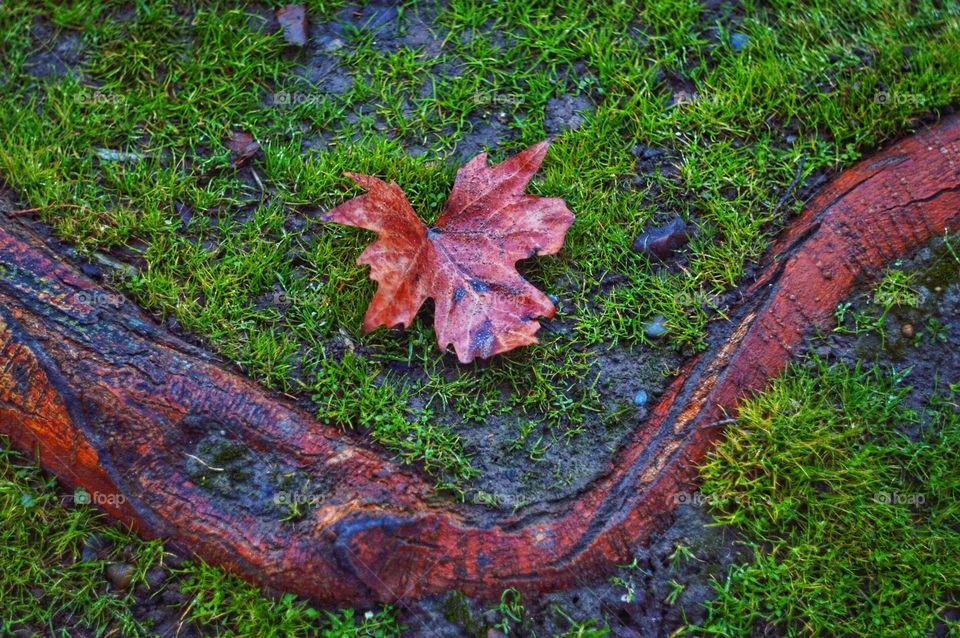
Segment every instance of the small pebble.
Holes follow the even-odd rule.
[[[691,228],[679,217],[674,217],[670,222],[662,226],[645,229],[634,241],[632,246],[633,250],[652,259],[663,260],[667,258],[678,249],[687,244],[691,235]]]
[[[128,588],[132,580],[135,571],[133,565],[126,563],[110,563],[106,568],[106,576],[110,583],[117,589],[122,590]]]
[[[653,319],[644,326],[644,331],[647,336],[654,338],[659,337],[667,333],[667,328],[665,325],[665,318],[661,315],[656,315]]]
[[[739,53],[745,48],[749,41],[749,37],[745,34],[741,33],[733,33],[730,39],[730,43],[733,51]]]
[[[663,154],[663,150],[659,148],[645,145],[635,145],[632,150],[633,155],[644,160],[652,160],[657,158]]]
[[[908,338],[912,338],[915,334],[915,330],[913,325],[909,323],[904,323],[901,327],[901,333],[903,337]]]
[[[647,392],[643,390],[639,390],[635,395],[633,399],[634,404],[641,407],[647,403],[649,396]]]

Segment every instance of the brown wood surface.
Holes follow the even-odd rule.
[[[644,541],[662,517],[695,488],[696,465],[723,430],[716,423],[734,413],[738,400],[764,387],[791,359],[807,334],[830,325],[837,304],[875,277],[888,264],[937,236],[960,229],[960,120],[952,118],[895,145],[846,171],[820,194],[777,240],[759,276],[728,323],[714,325],[711,348],[688,364],[602,478],[576,497],[528,506],[512,514],[500,514],[445,502],[416,471],[400,466],[222,366],[214,358],[157,327],[135,307],[98,286],[56,256],[17,222],[0,218],[0,430],[70,486],[84,486],[106,510],[140,530],[265,585],[325,601],[346,604],[402,600],[455,589],[480,597],[496,596],[508,586],[533,594],[578,585],[629,559],[632,548]],[[197,479],[197,464],[208,442],[226,440],[250,471],[234,491],[215,489]],[[285,521],[274,503],[279,487],[266,478],[280,472],[306,479],[318,500],[299,521]]]

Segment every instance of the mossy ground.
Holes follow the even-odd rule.
[[[708,604],[709,616],[698,633],[725,636],[748,635],[771,627],[786,635],[924,636],[957,634],[960,628],[960,500],[960,423],[956,383],[934,398],[922,415],[903,406],[909,387],[900,379],[871,370],[822,364],[775,381],[771,390],[742,409],[739,422],[703,469],[703,491],[721,510],[717,521],[740,526],[751,540],[754,558],[716,582],[720,597]]]
[[[707,321],[722,320],[730,289],[745,279],[775,232],[801,204],[794,198],[781,199],[800,168],[801,185],[841,168],[889,138],[908,132],[957,102],[960,86],[960,8],[955,3],[898,1],[733,3],[659,0],[643,3],[573,2],[560,9],[523,2],[347,5],[309,2],[313,39],[303,52],[285,47],[267,4],[140,2],[4,3],[0,8],[0,175],[15,202],[68,243],[90,273],[133,298],[172,328],[200,338],[259,381],[307,402],[320,417],[347,426],[428,473],[453,497],[512,507],[531,495],[494,493],[481,462],[489,451],[463,434],[491,424],[517,423],[501,437],[512,454],[529,459],[532,477],[569,475],[557,456],[601,462],[620,439],[597,433],[611,424],[627,432],[642,414],[629,400],[634,389],[655,388],[655,380],[619,366],[614,380],[607,363],[666,347],[689,351],[702,347]],[[524,263],[524,275],[558,300],[559,317],[543,329],[540,344],[486,363],[463,367],[436,347],[427,310],[409,331],[358,332],[373,286],[355,260],[370,236],[358,230],[321,225],[317,213],[357,193],[341,175],[346,169],[397,180],[424,219],[438,215],[458,165],[487,146],[496,160],[547,136],[555,142],[531,193],[565,198],[578,217],[561,254]],[[679,214],[698,228],[691,245],[667,264],[652,263],[629,247],[642,228]],[[232,131],[250,131],[263,149],[245,168],[232,168],[224,142]],[[229,611],[240,597],[198,594],[192,611],[252,631]],[[122,606],[76,621],[99,627],[126,622]],[[662,314],[669,334],[654,345],[643,327]],[[10,547],[45,532],[28,517]],[[212,591],[234,591],[225,578],[202,571]],[[36,561],[71,555],[76,546],[64,541]],[[59,600],[53,584],[50,606],[34,606],[50,622]],[[300,603],[284,599],[263,609],[299,609]],[[78,515],[77,539],[91,522]],[[82,577],[75,587],[94,592]]]

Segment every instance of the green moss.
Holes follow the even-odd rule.
[[[458,627],[462,628],[466,635],[471,636],[482,636],[484,632],[484,624],[473,616],[471,612],[468,599],[460,592],[451,592],[444,600],[442,606],[443,615],[446,620]]]
[[[109,561],[124,560],[124,546],[130,546],[135,559],[134,586],[144,583],[147,570],[162,561],[162,546],[157,542],[146,542],[132,536],[117,525],[107,525],[91,506],[67,507],[54,479],[9,449],[9,439],[0,436],[0,542],[0,587],[3,593],[3,608],[0,614],[0,633],[12,634],[20,627],[33,627],[57,636],[69,636],[71,626],[93,627],[100,636],[110,631],[130,636],[145,635],[146,629],[134,613],[135,595],[123,592],[107,594],[103,570]],[[82,560],[82,548],[97,533],[110,548],[102,559]]]
[[[932,262],[929,266],[925,267],[919,278],[919,283],[931,290],[941,289],[960,280],[960,254],[958,250],[960,246],[960,236],[955,235],[951,237],[945,237],[943,244],[935,252]]]
[[[820,635],[928,636],[941,621],[952,631],[960,629],[955,621],[946,621],[944,611],[960,605],[960,505],[960,418],[955,410],[956,393],[930,405],[931,424],[914,440],[902,434],[920,424],[920,415],[901,407],[906,388],[877,370],[850,369],[818,363],[811,369],[796,369],[774,381],[771,389],[741,407],[737,425],[731,428],[703,468],[703,491],[711,501],[723,505],[717,520],[740,527],[754,551],[752,562],[736,567],[715,585],[719,597],[709,605],[709,618],[697,633],[726,636],[748,634],[757,626],[778,626],[789,635]]]

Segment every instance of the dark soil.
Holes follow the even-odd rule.
[[[477,490],[495,497],[488,505],[507,510],[534,502],[541,502],[575,494],[589,487],[594,480],[611,469],[612,456],[646,418],[649,408],[654,405],[669,379],[663,372],[677,369],[683,357],[675,351],[664,347],[596,349],[595,373],[581,382],[588,384],[595,382],[608,408],[607,414],[591,419],[580,432],[569,436],[540,425],[523,439],[519,438],[518,423],[529,418],[517,413],[488,417],[483,424],[462,423],[454,427],[466,450],[474,455],[474,464],[481,474],[471,482]]]
[[[39,79],[51,77],[60,77],[74,72],[82,57],[83,47],[80,34],[59,29],[54,25],[45,20],[36,19],[32,32],[35,48],[34,52],[28,60],[27,67],[32,75]]]
[[[557,609],[573,619],[606,618],[614,636],[633,637],[651,637],[668,636],[687,622],[696,623],[704,617],[703,603],[713,598],[710,582],[712,578],[723,579],[730,565],[742,559],[731,528],[707,527],[711,520],[695,495],[690,495],[690,504],[679,505],[670,515],[667,527],[636,552],[634,561],[620,568],[604,580],[584,579],[580,586],[560,593],[547,595],[536,601],[524,600],[527,621],[517,635],[557,636],[570,629],[569,623]],[[501,616],[455,593],[444,597],[422,601],[404,609],[402,616],[410,629],[410,636],[485,637]],[[678,546],[689,548],[693,557],[689,559],[674,557]],[[673,590],[683,586],[675,601],[667,600]]]

